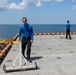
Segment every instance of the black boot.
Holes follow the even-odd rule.
[[[32,59],[31,61],[30,56],[28,56],[27,59],[27,61],[32,62]]]

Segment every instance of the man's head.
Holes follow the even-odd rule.
[[[23,16],[22,21],[25,25],[27,22],[27,18],[25,17],[24,18]]]
[[[69,20],[67,20],[67,23],[69,23]]]

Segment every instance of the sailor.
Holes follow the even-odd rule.
[[[69,36],[70,41],[71,39],[70,30],[71,24],[70,26],[69,20],[67,20],[66,29],[65,27],[66,31],[66,39],[68,39],[68,34]]]
[[[33,42],[34,35],[33,35],[33,27],[27,23],[27,18],[25,17],[22,18],[22,22],[24,23],[20,26],[20,29],[19,29],[19,41],[22,43],[22,53],[24,57],[27,58],[28,61],[30,61],[30,55],[31,55],[31,45]],[[25,56],[25,50],[27,45],[27,51],[26,51],[26,56]],[[26,57],[27,56],[27,57]]]

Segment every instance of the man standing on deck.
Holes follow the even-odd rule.
[[[70,41],[71,39],[70,30],[71,24],[70,26],[69,21],[68,19],[66,26],[66,39],[68,39],[68,34],[69,36]]]
[[[33,42],[33,36],[34,38],[33,31],[33,27],[27,23],[27,18],[25,17],[22,18],[23,25],[20,26],[19,33],[19,41],[23,42],[22,43],[22,53],[25,58],[26,58],[25,56],[25,52],[26,46],[27,44],[27,54],[26,52],[27,55],[27,60],[30,61],[32,60],[30,60],[31,50],[31,45]]]

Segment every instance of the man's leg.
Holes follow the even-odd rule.
[[[66,28],[66,39],[68,39],[68,32]]]
[[[28,40],[27,47],[27,59],[30,59],[31,51],[31,44],[30,40]]]
[[[25,58],[27,57],[25,57],[25,53],[26,43],[26,39],[24,38],[22,38],[22,53]]]
[[[71,40],[70,29],[69,31],[69,39]]]
[[[71,35],[69,33],[69,38],[71,41]]]

